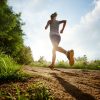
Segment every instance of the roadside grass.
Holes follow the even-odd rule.
[[[47,67],[50,63],[51,62],[44,61],[40,62],[38,61],[34,61],[34,62],[30,64],[30,66],[39,67]]]
[[[59,61],[56,63],[56,67],[59,68],[65,68],[78,69],[85,69],[96,70],[100,70],[100,60],[97,60],[88,62],[80,61],[76,61],[74,65],[72,66],[69,65],[67,61],[65,61],[61,60],[63,61]]]
[[[60,60],[62,61],[57,61],[55,65],[56,68],[62,68],[75,69],[85,69],[96,70],[100,70],[100,60],[96,60],[87,62],[88,61],[75,61],[75,64],[72,66],[69,65],[68,61]],[[31,66],[36,67],[47,67],[48,69],[48,66],[52,63],[50,62],[44,61],[40,62],[36,61],[32,63]]]
[[[17,64],[11,57],[2,53],[0,53],[0,84],[8,82],[15,82],[11,84],[12,85],[11,87],[11,91],[15,91],[13,92],[8,92],[7,89],[8,88],[7,86],[6,90],[2,91],[1,89],[0,94],[0,100],[53,100],[53,96],[51,94],[50,89],[49,89],[42,83],[38,82],[29,84],[28,88],[27,86],[25,91],[25,89],[24,89],[16,83],[18,81],[22,82],[24,81],[28,81],[26,80],[32,77],[36,77],[31,75],[32,74],[27,74],[23,71],[22,66],[22,65]],[[46,64],[42,64],[43,67]]]
[[[16,90],[12,92],[14,93],[15,91],[15,94],[4,92],[6,91],[0,91],[0,97],[9,100],[7,99],[14,100],[54,100],[54,98],[52,94],[51,93],[50,89],[47,88],[43,83],[40,82],[34,83],[29,84],[29,85],[26,90],[24,89],[25,90],[21,89],[21,87],[16,84],[13,85],[13,88],[16,88],[13,90]]]
[[[22,66],[17,64],[11,57],[2,53],[0,53],[0,80],[1,82],[10,81],[15,81],[17,80],[24,81],[27,77],[28,79],[29,75],[25,73],[22,72],[21,69]]]

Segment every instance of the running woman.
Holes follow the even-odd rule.
[[[74,51],[72,50],[67,51],[61,47],[60,48],[59,44],[61,40],[61,38],[60,34],[61,33],[62,34],[66,25],[66,20],[58,21],[57,19],[56,21],[57,15],[56,11],[55,13],[51,14],[50,18],[51,17],[50,21],[49,19],[45,27],[45,29],[49,28],[47,27],[50,26],[50,39],[53,46],[52,53],[52,62],[50,66],[49,67],[50,69],[54,69],[54,66],[56,58],[56,51],[58,51],[66,55],[69,61],[69,63],[71,66],[74,65]],[[59,25],[62,24],[63,24],[63,26],[61,30],[60,31],[60,33],[59,32]]]

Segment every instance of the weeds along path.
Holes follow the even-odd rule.
[[[38,81],[44,82],[51,90],[56,99],[57,100],[100,100],[100,71],[91,70],[93,71],[87,70],[71,69],[66,69],[56,68],[53,70],[48,69],[50,68],[34,67],[25,66],[23,69],[23,71],[24,71],[33,75],[33,76],[35,75],[39,76],[35,79]]]

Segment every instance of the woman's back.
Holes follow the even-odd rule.
[[[59,34],[59,21],[55,20],[53,21],[51,21],[50,26],[50,34],[54,33]]]

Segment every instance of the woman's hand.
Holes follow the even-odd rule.
[[[48,27],[45,27],[45,31],[47,28]]]
[[[63,31],[65,27],[67,21],[65,20],[61,20],[63,21],[59,21],[59,24],[62,24],[63,22],[63,26],[60,32],[61,33],[63,33]]]
[[[62,34],[63,33],[63,29],[59,31],[61,32],[60,33]]]

